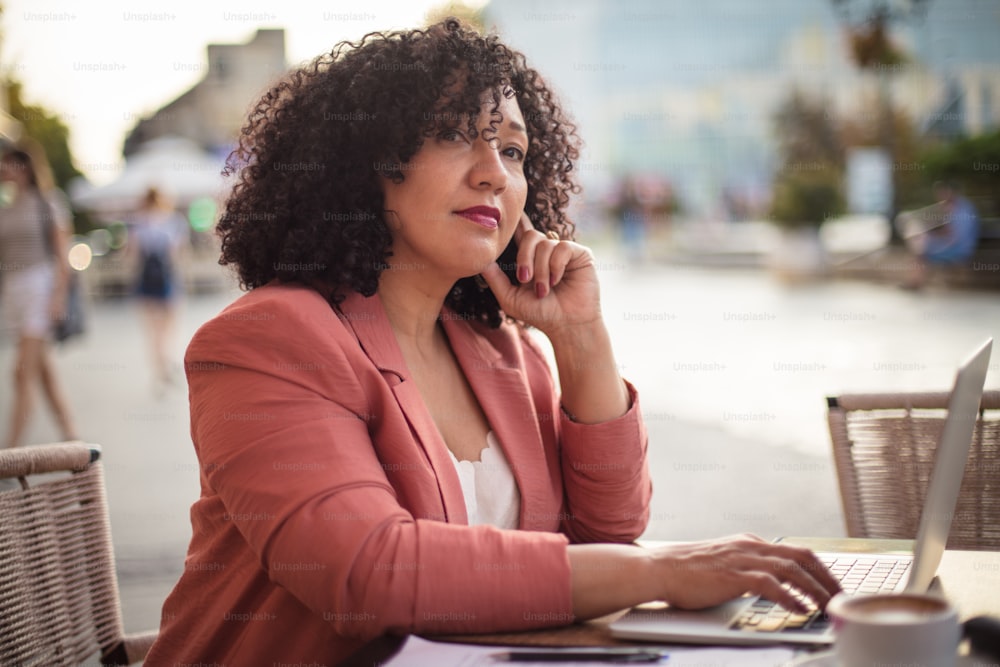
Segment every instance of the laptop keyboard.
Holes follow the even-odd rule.
[[[880,560],[876,558],[847,556],[834,559],[821,557],[822,561],[839,581],[846,594],[868,594],[893,591],[908,571],[911,561],[894,559]],[[761,598],[743,612],[731,625],[735,629],[758,632],[799,631],[820,632],[829,626],[829,618],[796,590],[796,596],[814,611],[802,614],[787,610],[771,601]]]

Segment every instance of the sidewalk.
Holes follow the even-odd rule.
[[[657,262],[678,266],[690,266],[726,269],[768,269],[779,235],[778,229],[763,221],[705,224],[681,221],[672,232],[662,230],[652,235],[648,241],[650,254]],[[871,284],[902,285],[910,278],[914,269],[914,257],[905,247],[898,245],[879,246],[881,241],[866,251],[862,242],[856,250],[828,250],[825,272],[827,278],[864,281]],[[1000,290],[1000,239],[994,225],[984,236],[973,257],[964,265],[952,267],[931,266],[927,288],[974,290]]]
[[[161,604],[180,574],[190,534],[189,507],[199,494],[198,466],[189,437],[186,388],[179,384],[162,396],[154,393],[136,306],[129,300],[92,302],[87,337],[57,352],[56,359],[84,439],[102,445],[113,536],[126,629],[136,631],[158,627]],[[711,426],[691,424],[653,408],[647,419],[650,436],[650,461],[655,491],[647,538],[671,540],[707,538],[748,531],[770,538],[786,535],[843,535],[843,530],[832,464],[827,456],[813,456],[734,436]],[[183,305],[174,350],[178,361],[194,330],[236,296],[236,291],[189,297]],[[37,412],[27,439],[34,444],[58,438],[49,420]],[[12,361],[12,347],[7,340],[0,347],[0,368],[8,374]],[[6,423],[10,405],[6,394],[0,402],[0,423]]]

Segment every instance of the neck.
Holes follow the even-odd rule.
[[[390,323],[397,337],[422,347],[431,344],[439,334],[438,319],[451,286],[443,283],[431,283],[417,272],[389,268],[382,272],[379,282],[378,293]]]

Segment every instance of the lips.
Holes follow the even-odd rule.
[[[494,229],[498,228],[501,215],[500,210],[494,207],[482,206],[476,206],[456,212],[457,215],[464,217],[480,225],[489,229]]]

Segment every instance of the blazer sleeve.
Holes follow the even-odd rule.
[[[625,414],[613,420],[598,424],[583,424],[574,421],[559,403],[559,398],[552,389],[548,393],[553,404],[538,408],[540,412],[554,415],[549,421],[556,430],[565,501],[561,530],[575,543],[613,542],[626,543],[636,541],[648,526],[652,487],[647,458],[648,438],[641,412],[638,392],[626,381],[630,406]],[[527,334],[522,334],[526,346],[525,361],[530,373],[537,375],[544,373],[551,384],[551,374],[543,353],[535,341]],[[545,392],[535,391],[535,396],[545,396]]]
[[[273,583],[285,589],[346,636],[368,639],[388,631],[444,633],[502,631],[566,624],[572,620],[567,537],[556,533],[505,531],[488,526],[467,527],[414,518],[399,502],[373,447],[365,419],[377,416],[377,406],[369,405],[372,373],[352,336],[319,296],[305,290],[286,290],[275,297],[232,307],[196,333],[185,358],[190,388],[192,435],[203,472],[203,502],[219,502],[244,542]]]

